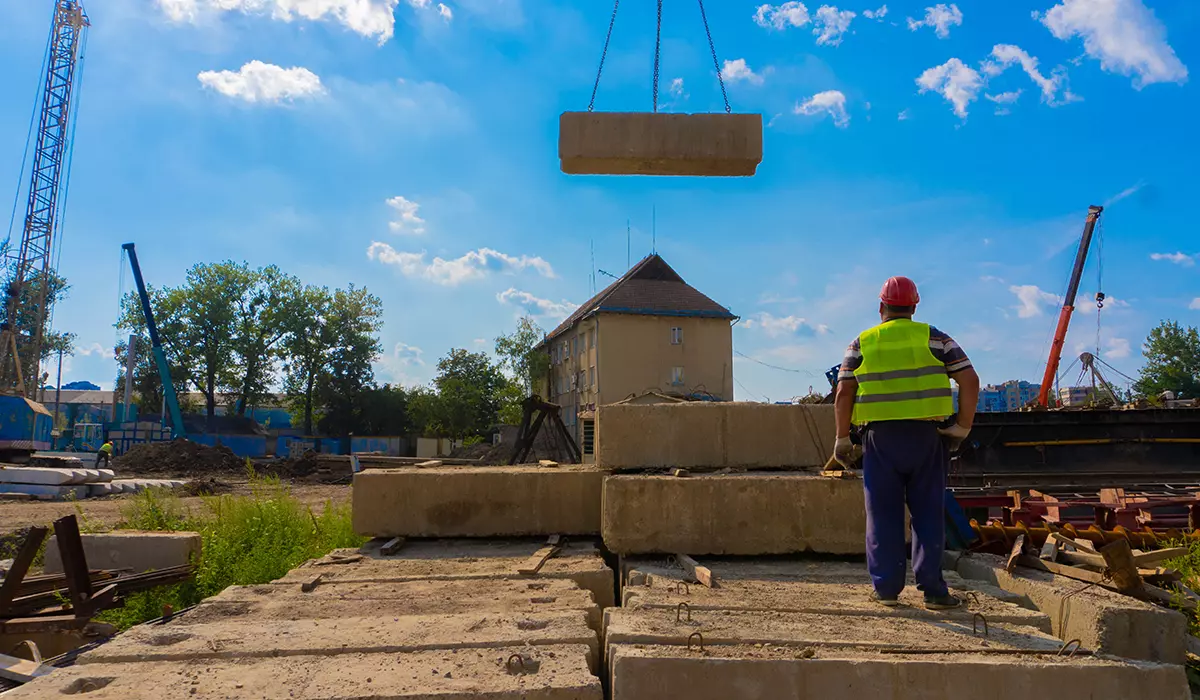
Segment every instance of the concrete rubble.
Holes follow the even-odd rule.
[[[201,550],[201,536],[195,532],[152,532],[129,530],[120,530],[106,533],[84,533],[80,535],[86,559],[92,569],[126,569],[136,573],[185,565],[198,558]],[[51,536],[46,545],[44,573],[62,573],[63,567],[56,536]]]

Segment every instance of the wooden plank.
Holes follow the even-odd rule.
[[[553,535],[549,539],[546,545],[538,550],[519,566],[517,571],[521,575],[533,575],[537,574],[547,561],[557,554],[561,549],[561,536],[557,535]]]
[[[558,467],[559,463],[553,460],[543,459],[539,460],[538,464],[540,467],[549,468]]]
[[[1021,566],[1049,572],[1077,580],[1096,584],[1111,588],[1111,584],[1105,585],[1106,580],[1103,574],[1096,572],[1060,563],[1044,561],[1035,557],[1027,555],[1018,556],[1018,562]]]
[[[396,554],[404,545],[406,541],[406,538],[397,536],[387,540],[380,548],[380,553],[383,555],[388,556]]]
[[[1137,593],[1137,597],[1169,606],[1181,607],[1191,612],[1196,612],[1200,607],[1197,602],[1192,600],[1185,596],[1177,596],[1173,595],[1169,592],[1154,586],[1143,586]]]
[[[1015,539],[1005,566],[1006,572],[1011,573],[1016,566],[1018,558],[1022,556],[1025,540],[1024,534],[1021,534]]]
[[[54,521],[53,525],[64,572],[70,594],[70,603],[75,610],[87,610],[87,599],[92,595],[93,588],[77,521],[75,515],[69,515]]]
[[[1106,545],[1099,550],[1105,561],[1109,572],[1116,586],[1122,593],[1135,594],[1143,588],[1143,583],[1134,561],[1129,542],[1124,539],[1119,539]]]
[[[1042,547],[1039,558],[1046,561],[1056,561],[1059,552],[1057,542],[1052,538],[1048,538]]]
[[[681,478],[690,476],[690,472],[686,469],[674,469],[672,473],[673,477]]]
[[[1058,559],[1059,562],[1075,566],[1088,566],[1103,569],[1107,567],[1107,563],[1102,555],[1083,552],[1062,552]]]
[[[1052,532],[1051,537],[1053,539],[1064,547],[1065,551],[1073,552],[1079,549],[1076,541],[1057,532]]]
[[[313,591],[320,583],[325,573],[321,573],[314,576],[301,584],[301,591],[307,593]]]
[[[53,667],[41,663],[4,654],[0,654],[0,677],[18,683],[26,683],[40,676],[46,675],[53,671]]]
[[[718,588],[719,586],[717,579],[707,567],[702,566],[693,558],[685,554],[676,554],[676,559],[685,571],[690,571],[694,577],[696,581],[709,588]]]
[[[1097,550],[1094,543],[1089,540],[1081,538],[1073,540],[1082,551],[1095,553]]]
[[[1176,547],[1172,548],[1158,550],[1141,554],[1135,554],[1133,558],[1135,563],[1138,567],[1146,567],[1170,559],[1176,558],[1187,555],[1191,550],[1187,547]]]
[[[442,460],[426,460],[428,461],[420,462],[414,465],[417,468],[428,468],[444,466]]]
[[[88,618],[69,614],[65,615],[59,614],[57,615],[44,615],[0,620],[0,633],[22,634],[48,632],[54,632],[77,629],[81,629],[89,622]]]

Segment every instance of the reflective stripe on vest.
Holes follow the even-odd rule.
[[[857,424],[888,420],[910,420],[943,418],[953,413],[952,395],[949,377],[942,362],[930,350],[930,330],[928,325],[905,319],[893,319],[864,332],[858,336],[863,362],[854,373],[858,386],[852,421]]]

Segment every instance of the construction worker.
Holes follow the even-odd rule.
[[[97,453],[94,467],[99,469],[101,460],[103,460],[105,468],[108,468],[113,448],[112,440],[106,440],[98,450]]]
[[[896,606],[906,581],[905,504],[911,516],[913,568],[917,585],[929,610],[958,608],[963,602],[950,594],[940,567],[945,544],[944,503],[949,453],[957,450],[972,428],[980,381],[964,351],[947,335],[931,326],[911,320],[920,298],[915,283],[906,277],[891,277],[882,286],[879,309],[881,324],[861,333],[848,348],[839,373],[835,401],[836,427],[835,459],[848,468],[852,461],[851,425],[858,426],[862,438],[868,568],[874,588],[873,599],[886,606]],[[959,384],[959,408],[955,421],[943,424],[954,412],[950,379]]]

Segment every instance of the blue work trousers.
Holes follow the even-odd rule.
[[[948,467],[948,453],[933,421],[876,421],[868,425],[863,437],[864,488],[866,501],[866,547],[869,573],[878,596],[896,598],[905,587],[906,569],[904,514],[906,503],[911,517],[913,567],[918,588],[928,596],[943,596],[949,593],[940,568],[945,543],[944,497]]]

